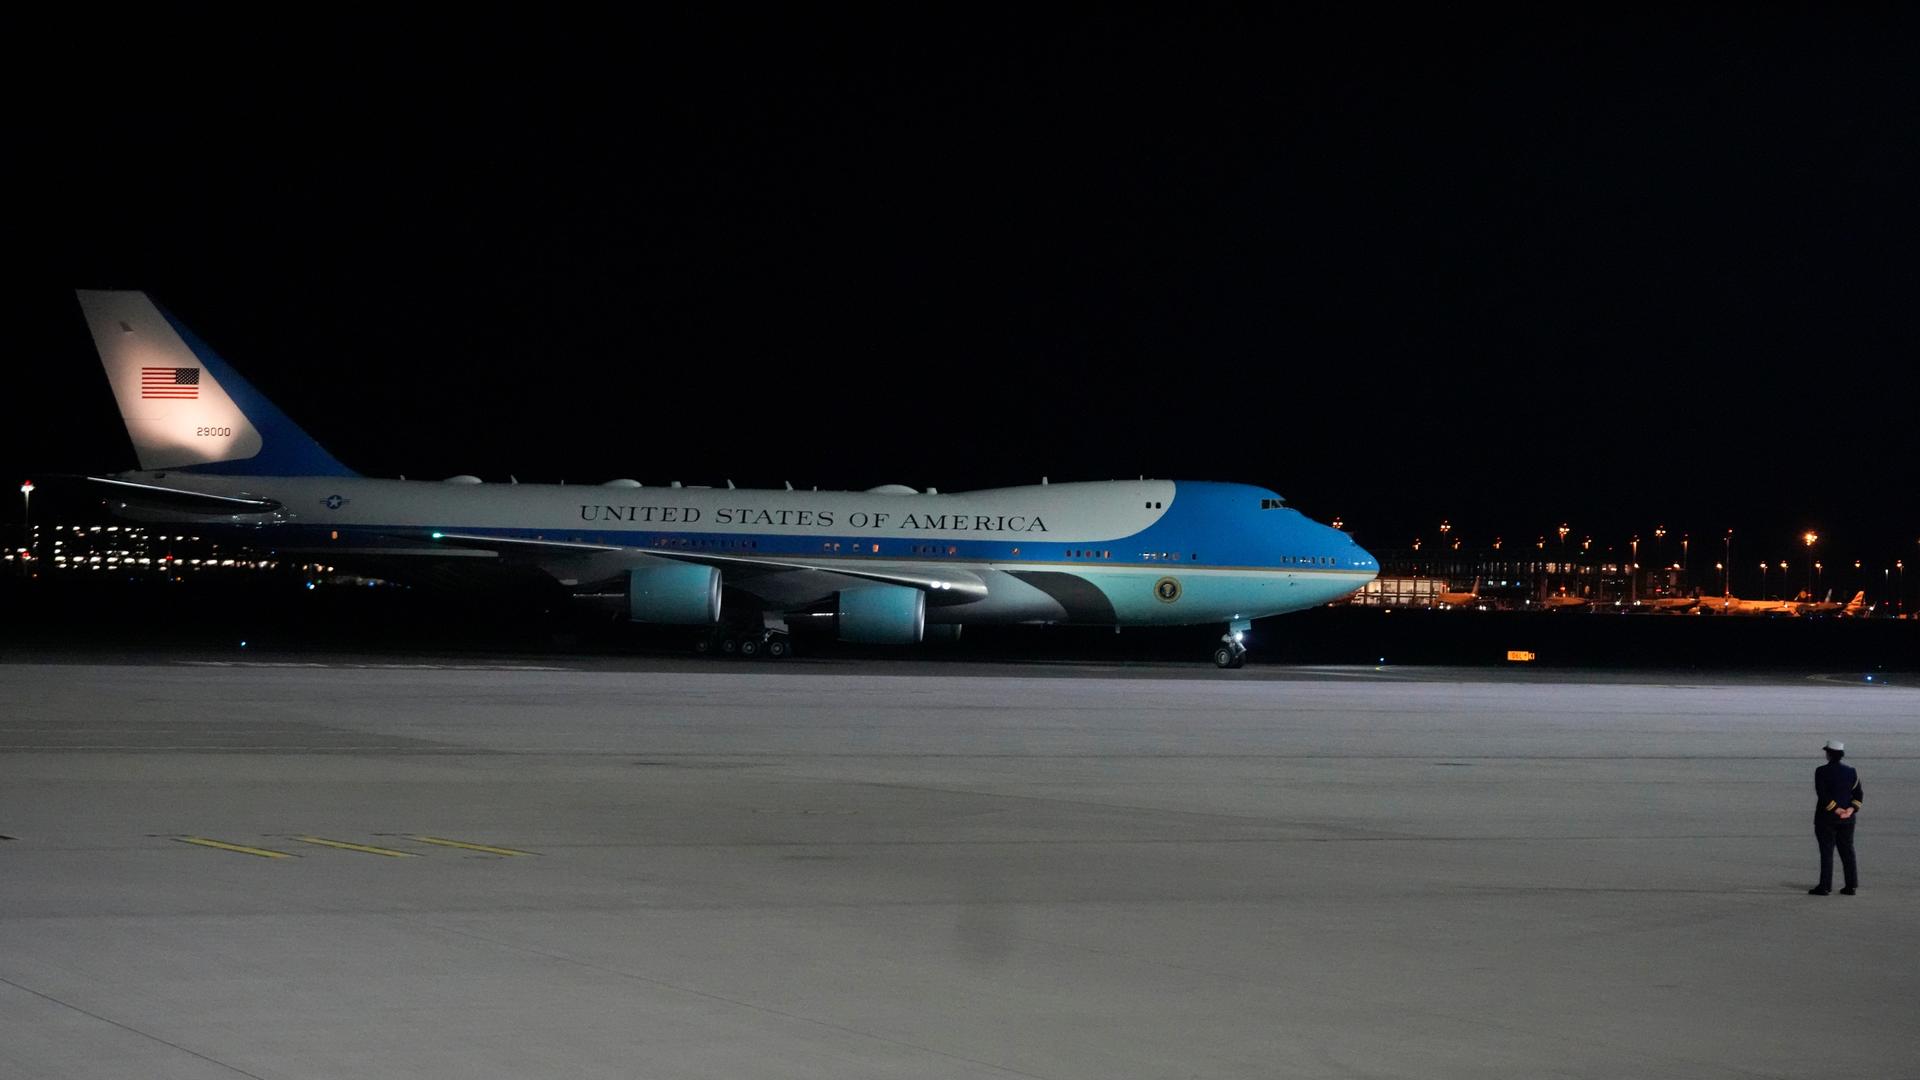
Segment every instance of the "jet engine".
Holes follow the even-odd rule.
[[[837,596],[836,615],[839,639],[846,642],[865,644],[914,644],[921,641],[925,632],[926,594],[920,589],[898,585],[875,584],[858,586],[840,591]]]
[[[672,625],[711,625],[719,622],[721,607],[721,573],[717,568],[692,564],[673,563],[629,570],[628,587],[628,614],[636,622]]]

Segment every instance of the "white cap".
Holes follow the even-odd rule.
[[[1839,740],[1829,739],[1825,744],[1824,749],[1836,751],[1845,751],[1844,743]]]

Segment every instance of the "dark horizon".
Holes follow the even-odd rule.
[[[1691,532],[1695,567],[1735,528],[1735,563],[1788,560],[1797,578],[1809,528],[1827,565],[1920,555],[1920,438],[1915,435],[1915,231],[1920,64],[1910,15],[1887,14],[1434,20],[1073,20],[923,29],[830,16],[741,25],[654,14],[604,25],[523,24],[506,15],[260,36],[207,17],[166,17],[98,44],[71,27],[42,27],[38,44],[87,72],[42,103],[26,135],[35,184],[15,231],[29,272],[3,464],[21,475],[127,468],[133,460],[70,293],[72,287],[147,288],[345,462],[369,475],[545,480],[966,488],[1137,475],[1258,482],[1382,552],[1437,539],[1443,518],[1471,543],[1531,544],[1563,522],[1602,546]]]

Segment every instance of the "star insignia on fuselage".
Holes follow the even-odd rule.
[[[326,507],[331,510],[338,510],[350,500],[338,494],[334,494],[326,497],[323,501]]]

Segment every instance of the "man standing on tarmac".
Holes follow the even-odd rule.
[[[1859,884],[1853,841],[1855,816],[1863,804],[1863,791],[1855,769],[1842,763],[1844,744],[1837,740],[1830,740],[1824,745],[1828,763],[1816,769],[1816,807],[1815,832],[1820,852],[1821,870],[1819,884],[1809,891],[1810,895],[1828,896],[1832,890],[1832,860],[1837,846],[1844,871],[1845,886],[1841,891],[1843,895],[1854,895]]]

